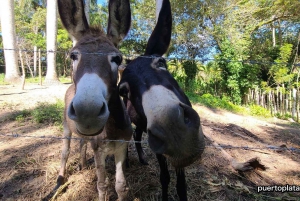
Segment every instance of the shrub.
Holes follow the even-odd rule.
[[[250,114],[254,116],[261,116],[266,118],[271,117],[271,115],[270,111],[269,111],[263,107],[262,107],[258,105],[251,105],[249,106],[250,112]]]
[[[25,109],[26,110],[23,110],[19,112],[17,112],[15,119],[16,121],[20,123],[25,121],[25,118],[31,115],[30,111]]]
[[[46,103],[38,103],[37,107],[32,111],[32,115],[33,119],[36,123],[51,123],[59,125],[62,124],[63,115],[63,111],[64,105],[62,101],[58,101],[58,102],[54,104]]]

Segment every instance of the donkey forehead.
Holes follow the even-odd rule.
[[[136,82],[138,80],[149,87],[153,85],[168,85],[169,82],[173,79],[171,75],[166,69],[162,71],[162,69],[157,67],[157,63],[161,60],[163,60],[163,58],[157,57],[139,57],[128,64],[126,68],[123,73],[124,78],[125,82],[131,79],[131,77],[135,77]]]
[[[74,47],[73,50],[76,49],[88,53],[97,53],[95,52],[103,53],[107,53],[114,52],[119,53],[119,51],[113,44],[106,36],[91,36],[89,35],[84,37],[79,41],[77,43]]]
[[[121,82],[128,82],[130,87],[131,92],[140,98],[145,93],[155,86],[160,86],[160,88],[165,88],[165,89],[173,92],[177,97],[180,101],[190,106],[190,102],[187,99],[184,93],[181,89],[177,82],[170,73],[166,70],[162,70],[158,68],[153,67],[155,62],[157,62],[156,58],[138,58],[129,63],[123,73]]]

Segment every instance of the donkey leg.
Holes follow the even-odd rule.
[[[162,201],[168,201],[168,186],[170,181],[170,177],[168,169],[168,167],[166,159],[163,155],[159,154],[156,154],[156,156],[158,160],[160,168],[160,180],[162,187]]]
[[[126,158],[126,154],[128,145],[128,143],[118,143],[116,144],[117,148],[119,146],[121,147],[117,149],[115,153],[116,174],[116,178],[115,189],[118,195],[118,199],[119,201],[123,201],[126,200],[129,189],[127,185],[126,184],[126,180],[124,174],[124,163]]]
[[[97,180],[97,186],[99,197],[99,201],[104,201],[109,199],[106,197],[108,185],[108,180],[106,180],[105,160],[105,159],[107,155],[104,151],[103,153],[102,151],[98,146],[97,148],[93,148],[94,154],[95,164],[96,168]]]
[[[185,177],[185,172],[184,168],[180,168],[182,169],[176,169],[176,173],[177,179],[176,187],[177,193],[180,199],[180,201],[187,201],[187,189]]]
[[[55,190],[59,188],[64,182],[65,173],[66,165],[69,156],[70,150],[70,137],[72,136],[72,132],[70,130],[67,125],[64,125],[64,131],[63,135],[64,137],[63,141],[63,145],[61,157],[61,162],[59,174],[57,181],[57,186],[56,184]]]
[[[86,161],[86,155],[87,145],[87,141],[85,139],[81,139],[80,142],[80,164],[79,166],[80,170],[83,169],[85,169],[87,164]]]
[[[144,152],[142,148],[141,143],[135,143],[136,148],[138,155],[140,163],[144,165],[148,165],[147,161],[144,158]],[[142,137],[143,130],[138,127],[136,127],[134,136],[134,140],[137,141],[141,141]]]

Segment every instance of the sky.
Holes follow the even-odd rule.
[[[97,4],[102,4],[108,0],[97,0]]]

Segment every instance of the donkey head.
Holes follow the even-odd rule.
[[[204,147],[203,135],[200,124],[200,119],[197,113],[193,109],[189,100],[167,69],[166,61],[161,56],[167,51],[171,38],[172,20],[170,4],[169,0],[164,0],[159,16],[159,18],[155,28],[149,39],[144,56],[139,57],[129,63],[123,73],[122,78],[119,84],[119,89],[120,95],[124,97],[131,103],[139,117],[147,122],[146,128],[148,135],[148,141],[151,149],[157,154],[163,154],[167,156],[175,167],[183,167],[188,165],[198,159],[203,151]]]
[[[66,115],[76,123],[76,128],[79,134],[90,136],[99,134],[102,130],[109,116],[108,104],[112,93],[117,89],[117,85],[118,67],[122,61],[122,56],[117,47],[118,43],[125,37],[130,27],[131,16],[129,0],[109,0],[109,17],[107,33],[106,35],[101,28],[90,27],[85,16],[83,0],[58,0],[58,7],[61,20],[64,26],[73,39],[77,42],[70,52],[70,57],[73,61],[73,78],[75,86],[75,92],[69,96],[72,96],[66,106]]]

